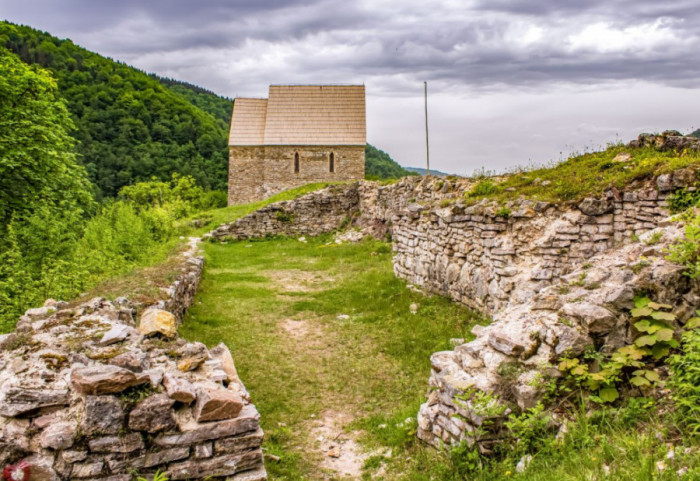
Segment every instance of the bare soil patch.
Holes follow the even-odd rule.
[[[361,479],[362,469],[366,459],[372,454],[363,451],[357,441],[360,433],[355,431],[346,432],[346,426],[352,422],[353,418],[350,414],[331,410],[322,412],[320,418],[312,422],[309,432],[311,446],[322,456],[320,466],[323,470],[342,479]]]
[[[307,271],[293,269],[289,270],[285,270],[267,271],[266,274],[274,285],[284,292],[296,293],[315,292],[319,291],[328,286],[333,279],[328,273],[316,271]]]

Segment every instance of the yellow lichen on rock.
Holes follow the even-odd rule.
[[[177,336],[177,322],[175,316],[171,313],[167,311],[159,309],[148,309],[143,312],[140,319],[139,329],[140,335],[149,336],[159,333],[166,337],[172,338]]]

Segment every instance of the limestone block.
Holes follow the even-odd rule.
[[[209,389],[205,388],[198,390],[193,413],[197,422],[212,421],[235,418],[239,414],[243,407],[243,400],[237,393],[223,389]]]
[[[168,338],[174,338],[177,334],[177,324],[175,316],[170,312],[160,309],[150,308],[143,312],[140,319],[139,330],[140,334],[147,336],[151,336],[159,334]]]
[[[132,433],[120,436],[109,436],[91,439],[88,443],[89,448],[91,452],[100,453],[130,453],[144,448],[143,440],[140,434],[136,433]]]
[[[130,387],[148,382],[148,376],[138,376],[132,372],[121,367],[109,365],[94,365],[96,366],[74,369],[71,373],[71,385],[78,391],[84,394],[89,394],[96,395],[117,393],[121,392]]]
[[[117,398],[113,396],[92,396],[88,395],[85,400],[84,414],[81,425],[81,432],[89,436],[103,434],[117,434],[121,429],[124,424],[126,414],[122,402]]]
[[[163,378],[163,384],[169,397],[177,401],[187,404],[192,403],[196,398],[196,392],[191,383],[170,373],[166,373]]]
[[[157,394],[149,397],[140,402],[130,413],[128,425],[131,430],[144,431],[151,433],[173,429],[175,424],[171,409],[175,401],[165,394]]]

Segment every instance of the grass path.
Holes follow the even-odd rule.
[[[273,480],[334,479],[398,479],[405,463],[436,455],[415,442],[415,414],[425,392],[429,373],[429,357],[432,352],[450,348],[449,338],[466,337],[475,320],[473,314],[443,298],[424,296],[411,290],[392,274],[390,245],[368,240],[357,244],[331,245],[327,236],[304,243],[291,239],[206,245],[206,271],[196,301],[182,327],[183,336],[213,345],[223,340],[232,350],[240,373],[262,415],[262,423],[266,433],[265,452],[269,454],[266,464]],[[419,304],[415,315],[410,308],[412,303]],[[389,456],[392,448],[402,456]]]

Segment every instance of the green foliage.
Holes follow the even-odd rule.
[[[385,152],[367,143],[365,151],[365,178],[371,180],[390,179],[402,177],[410,175],[418,175],[408,171],[402,167]]]
[[[620,397],[619,388],[623,382],[640,389],[646,388],[660,381],[660,377],[653,364],[669,355],[671,349],[679,347],[678,341],[674,339],[674,328],[670,323],[675,322],[675,315],[669,311],[673,306],[653,302],[645,297],[637,297],[635,301],[635,307],[631,312],[634,327],[639,334],[633,344],[621,347],[608,357],[596,352],[591,363],[586,363],[577,358],[562,360],[559,364],[559,370],[568,373],[575,383],[597,393],[589,397],[594,401],[602,403],[613,403]]]
[[[678,240],[669,246],[668,251],[667,259],[677,264],[685,266],[684,274],[692,279],[697,279],[700,275],[700,215],[687,220],[684,229],[684,237]]]
[[[174,171],[193,177],[203,188],[224,190],[227,180],[227,130],[231,101],[186,84],[165,80],[161,81],[138,70],[78,47],[69,40],[62,40],[31,28],[0,21],[0,43],[18,55],[24,62],[45,68],[53,74],[76,127],[72,134],[77,141],[78,156],[98,190],[100,196],[115,197],[122,187],[154,177],[166,182]],[[224,110],[228,110],[227,119],[222,118]]]
[[[483,179],[478,182],[467,195],[469,197],[480,197],[492,195],[498,191],[497,187],[493,181],[489,179]]]
[[[700,189],[691,190],[687,188],[679,189],[670,194],[667,200],[668,201],[669,209],[672,214],[677,214],[697,205],[700,200]]]
[[[489,197],[501,201],[513,200],[523,196],[529,199],[548,201],[581,201],[584,197],[599,195],[609,188],[621,189],[633,182],[647,179],[685,167],[697,164],[700,159],[700,152],[688,151],[684,152],[670,151],[660,151],[650,147],[634,148],[622,145],[612,145],[602,151],[574,155],[562,162],[553,162],[547,165],[521,168],[509,175],[493,189],[475,193],[470,197]],[[625,162],[614,161],[615,157],[622,153],[628,153],[633,157]]]
[[[152,481],[170,481],[165,472],[161,473],[159,469],[154,475]],[[148,479],[140,476],[137,479],[137,481],[149,481]]]
[[[119,193],[119,197],[128,201],[137,208],[146,208],[159,207],[171,214],[173,218],[179,219],[195,212],[209,209],[225,207],[227,198],[224,191],[211,191],[206,193],[196,182],[194,178],[173,173],[170,182],[160,181],[154,178],[150,181],[142,182],[122,188]]]
[[[77,164],[73,152],[74,142],[69,134],[73,126],[65,106],[58,96],[56,83],[45,70],[29,67],[5,49],[0,46],[0,236],[4,233],[5,226],[13,219],[23,219],[40,206],[48,208],[50,212],[75,211],[81,214],[93,207],[90,189],[84,169]],[[0,240],[0,251],[4,242]]]
[[[681,352],[673,355],[669,358],[669,363],[671,375],[668,384],[672,391],[672,397],[679,413],[683,417],[679,422],[695,435],[700,435],[700,318],[696,317],[688,321],[685,326],[688,330],[683,335]]]
[[[547,412],[544,405],[539,401],[536,406],[519,414],[510,414],[505,424],[513,441],[508,448],[515,448],[518,453],[525,454],[538,451],[544,447],[548,437],[552,432],[552,424],[551,414]]]
[[[294,218],[293,215],[285,211],[281,210],[280,210],[276,212],[276,216],[275,216],[277,220],[283,223],[288,223],[292,222]]]
[[[511,209],[507,207],[503,206],[502,206],[495,213],[496,217],[500,217],[506,219],[510,218],[512,213]]]

